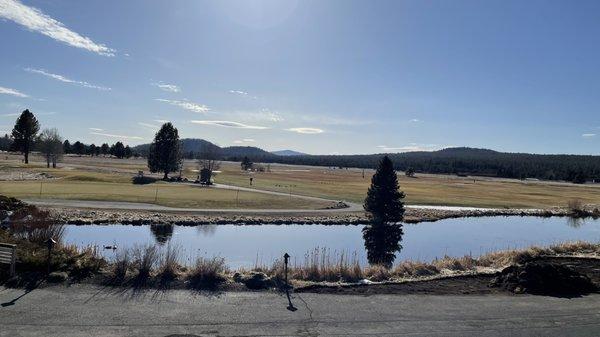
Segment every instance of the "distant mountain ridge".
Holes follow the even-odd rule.
[[[279,151],[271,151],[271,153],[280,156],[295,156],[306,155],[308,154],[292,150],[281,150]]]

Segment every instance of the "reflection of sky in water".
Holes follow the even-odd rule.
[[[445,255],[458,256],[469,254],[476,256],[486,252],[537,245],[545,245],[564,241],[583,240],[594,242],[600,241],[600,220],[583,220],[574,222],[567,218],[513,217],[493,217],[449,219],[431,223],[409,224],[404,225],[403,248],[396,261],[407,259],[428,261]],[[184,262],[193,261],[196,256],[220,256],[225,258],[228,265],[234,268],[241,266],[252,267],[256,262],[269,264],[287,252],[293,256],[292,261],[302,262],[306,253],[316,247],[327,247],[332,252],[356,253],[362,263],[366,264],[366,255],[361,230],[363,226],[283,225],[241,226],[229,225],[191,227],[175,226],[168,244],[180,247]],[[157,243],[148,226],[98,225],[76,226],[67,226],[65,242],[82,246],[89,245],[110,245],[115,244],[121,249],[138,244]],[[114,254],[110,251],[101,251],[109,258]]]

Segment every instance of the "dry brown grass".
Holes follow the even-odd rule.
[[[198,290],[213,290],[228,279],[225,275],[229,271],[223,258],[214,257],[212,258],[205,258],[201,257],[196,260],[195,265],[190,269],[187,275],[188,283],[190,288]]]

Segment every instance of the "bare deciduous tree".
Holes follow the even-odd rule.
[[[198,155],[198,159],[199,171],[207,170],[209,174],[203,175],[201,183],[211,184],[210,179],[213,175],[213,172],[219,169],[221,164],[220,157],[221,159],[220,149],[215,146],[209,146],[205,145],[202,149]]]
[[[38,139],[39,149],[46,159],[48,169],[51,163],[53,168],[55,168],[58,161],[62,158],[63,152],[63,140],[59,134],[56,128],[50,129],[44,129]]]

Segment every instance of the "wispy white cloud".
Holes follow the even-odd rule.
[[[420,121],[422,120],[415,118],[411,119],[410,118],[409,122],[414,123],[422,122]]]
[[[143,127],[154,131],[160,128],[160,126],[148,123],[142,122],[138,122],[137,124]]]
[[[164,99],[155,99],[156,101],[163,102],[176,106],[180,107],[187,110],[199,113],[207,113],[211,110],[205,105],[199,104],[187,101],[174,100]]]
[[[290,128],[285,130],[289,131],[294,132],[302,134],[319,134],[324,132],[324,130],[323,129],[308,127],[297,127],[295,128]]]
[[[0,94],[3,94],[10,95],[18,97],[25,98],[29,97],[29,95],[27,95],[18,91],[19,90],[4,87],[0,86]]]
[[[110,91],[112,88],[95,85],[84,81],[79,81],[70,79],[62,75],[47,72],[46,70],[42,69],[24,68],[24,70],[28,72],[42,75],[62,82],[78,85],[83,87],[95,89],[105,91]]]
[[[263,108],[257,111],[253,110],[249,111],[244,110],[224,113],[227,117],[232,119],[241,120],[252,122],[280,122],[285,119],[277,112],[273,111],[267,108]]]
[[[258,99],[256,98],[258,97],[250,95],[248,92],[237,90],[229,90],[229,93],[237,95],[254,99]]]
[[[14,22],[27,28],[32,31],[38,32],[51,38],[74,47],[84,49],[105,56],[115,56],[115,50],[107,47],[105,45],[96,43],[89,38],[81,35],[69,29],[62,23],[52,18],[35,8],[27,6],[16,0],[0,0],[0,17]]]
[[[33,111],[33,113],[37,116],[43,116],[41,115],[48,116],[57,114],[56,112],[52,111]],[[19,116],[22,114],[18,112],[15,113],[9,113],[0,115],[2,117],[12,117]]]
[[[231,121],[224,121],[204,120],[192,120],[191,123],[203,125],[207,125],[225,127],[231,128],[252,129],[268,129],[268,127],[260,126],[249,125],[237,122]]]
[[[91,127],[90,126],[89,130],[97,132],[101,132],[105,130],[104,129]]]
[[[90,132],[90,134],[95,135],[107,137],[112,138],[116,138],[126,140],[143,140],[143,138],[142,137],[134,136],[119,135],[106,133],[100,132]]]
[[[161,119],[155,119],[154,122],[163,124],[171,122],[169,120]]]
[[[581,135],[584,138],[591,138],[596,136],[596,134],[594,133],[585,133]]]
[[[253,139],[245,138],[247,139],[236,140],[232,143],[239,144],[241,144],[252,143],[256,141]]]
[[[152,83],[152,85],[164,91],[169,92],[177,93],[181,91],[181,89],[179,86],[172,84],[167,84],[162,82],[158,82],[156,83]]]
[[[396,147],[384,145],[380,145],[376,146],[382,151],[387,152],[406,152],[427,151],[434,151],[449,147],[450,146],[442,146],[435,144],[426,144],[410,143],[409,145]]]

